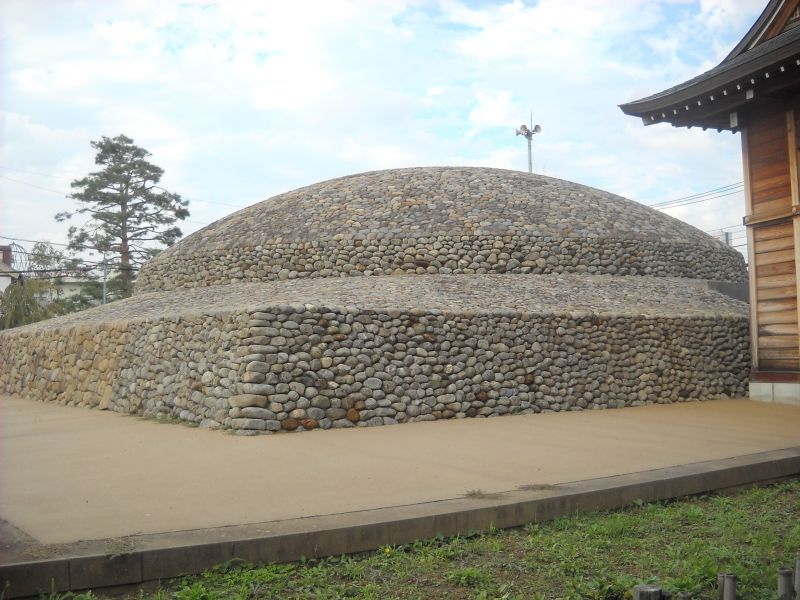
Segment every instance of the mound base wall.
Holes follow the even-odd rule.
[[[568,410],[611,408],[688,400],[746,396],[749,373],[749,335],[746,317],[668,317],[529,314],[343,309],[297,305],[139,321],[76,326],[40,331],[5,331],[0,344],[0,391],[37,400],[91,407],[160,418],[171,417],[205,427],[229,429],[245,436],[271,432],[391,424],[399,422]]]

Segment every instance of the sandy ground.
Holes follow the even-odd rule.
[[[555,484],[800,446],[800,407],[737,400],[650,406],[624,409],[431,422],[382,427],[253,437],[242,437],[98,411],[47,404],[0,395],[0,516],[42,543],[49,544],[250,523],[420,503],[461,497],[470,491],[499,492],[537,484]]]

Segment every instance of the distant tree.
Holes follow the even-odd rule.
[[[85,309],[101,303],[101,283],[94,280],[79,266],[79,260],[67,257],[65,253],[46,242],[37,242],[28,254],[28,270],[24,271],[24,281],[19,284],[10,285],[0,296],[0,329],[10,328]],[[64,295],[60,284],[66,276],[78,277],[83,283],[78,294]]]
[[[181,230],[173,224],[189,216],[188,203],[177,194],[169,192],[158,186],[164,171],[146,160],[150,153],[134,144],[132,139],[122,135],[112,138],[104,137],[90,144],[97,152],[94,162],[103,168],[71,183],[75,191],[70,197],[79,202],[82,207],[73,212],[63,212],[56,215],[56,220],[64,221],[76,214],[89,215],[89,221],[81,227],[72,226],[69,230],[69,249],[76,251],[90,249],[111,254],[114,268],[119,269],[121,296],[126,297],[131,294],[134,275],[140,265],[158,251],[157,244],[170,246],[182,236]]]
[[[96,306],[102,303],[102,283],[95,280],[85,282],[81,287],[80,293],[75,295],[60,296],[51,302],[47,307],[49,316],[56,316],[75,312]]]
[[[47,242],[36,242],[28,256],[28,262],[30,271],[26,273],[25,286],[30,293],[34,295],[44,308],[60,297],[60,290],[57,283],[62,273],[71,266],[64,252],[59,251],[51,244]]]
[[[65,253],[56,249],[51,243],[45,242],[36,242],[28,256],[29,265],[32,271],[56,269],[60,268],[66,260]]]

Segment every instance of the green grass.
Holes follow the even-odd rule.
[[[692,592],[695,598],[713,598],[717,571],[737,573],[740,597],[749,599],[774,598],[776,568],[793,564],[795,552],[800,550],[800,482],[794,481],[772,486],[747,490],[731,495],[713,495],[666,503],[640,504],[618,511],[572,516],[510,530],[492,530],[471,536],[426,540],[364,554],[257,567],[234,563],[218,567],[201,575],[173,581],[152,595],[142,594],[136,597],[157,600],[198,600],[266,598],[330,599],[341,598],[379,599],[388,598],[417,599],[455,598],[476,599],[606,599],[627,598],[636,583],[657,582],[666,590]]]

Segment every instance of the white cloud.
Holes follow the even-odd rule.
[[[544,129],[534,140],[535,169],[651,202],[718,186],[741,178],[737,140],[729,135],[643,126],[618,110],[616,104],[663,89],[713,64],[729,50],[755,18],[760,7],[749,1],[585,0],[493,3],[335,0],[319,2],[109,0],[102,2],[50,3],[47,10],[31,11],[28,2],[0,2],[0,31],[4,48],[0,87],[4,106],[2,166],[76,178],[92,167],[89,140],[124,132],[153,153],[153,161],[166,169],[165,185],[196,200],[188,232],[240,205],[319,180],[363,170],[418,165],[468,164],[526,169],[526,144],[513,132],[530,114]],[[30,238],[59,231],[49,220],[64,204],[55,194],[2,182],[3,231]],[[731,220],[716,207],[705,221]],[[18,172],[18,178],[42,186],[47,181]],[[29,218],[28,204],[36,201],[37,219]]]
[[[505,90],[490,91],[478,90],[475,92],[476,104],[469,113],[468,120],[471,127],[466,132],[467,137],[471,137],[487,129],[497,127],[507,127],[517,119],[522,111],[518,103],[513,101],[511,93]]]
[[[752,24],[754,20],[751,15],[758,15],[765,5],[764,0],[700,0],[702,18],[707,27],[716,30],[724,30],[730,28],[741,29],[743,34]]]

